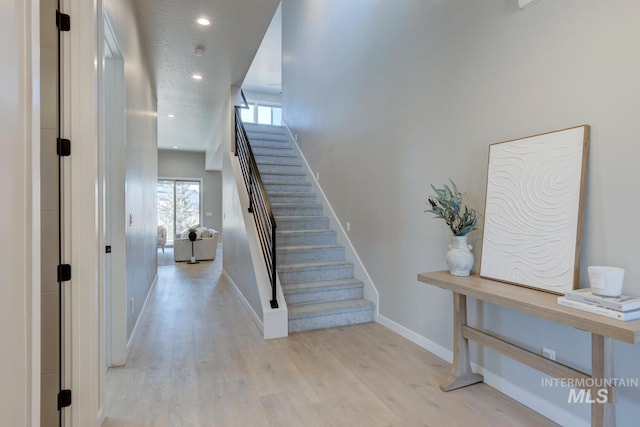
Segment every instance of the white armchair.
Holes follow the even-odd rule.
[[[165,227],[163,226],[158,226],[157,237],[157,246],[158,248],[162,248],[162,252],[164,253],[164,251],[167,239],[167,231]]]

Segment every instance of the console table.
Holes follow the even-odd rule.
[[[613,377],[613,339],[635,344],[640,343],[640,320],[625,322],[574,309],[557,304],[555,295],[536,290],[482,278],[476,275],[465,277],[452,276],[447,270],[418,274],[418,281],[453,291],[453,333],[454,337],[453,362],[451,374],[439,387],[444,391],[450,391],[484,381],[483,376],[473,373],[470,363],[468,340],[472,340],[482,345],[490,347],[518,361],[556,378],[571,379],[582,381],[591,378],[595,379],[596,386],[591,391],[592,400],[591,407],[591,426],[615,426],[614,404],[615,400],[613,387],[608,387],[606,403],[601,399],[597,399],[597,383]],[[578,328],[592,334],[592,372],[588,374],[559,363],[523,348],[491,333],[467,325],[467,311],[466,300],[467,296],[498,305],[507,307]]]

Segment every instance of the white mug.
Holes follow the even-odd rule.
[[[622,294],[622,290],[625,270],[617,267],[603,266],[589,266],[588,271],[591,289],[592,293],[596,295],[610,297],[618,297]]]

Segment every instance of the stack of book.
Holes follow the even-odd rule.
[[[568,291],[557,299],[558,304],[574,308],[612,318],[624,321],[640,319],[640,298],[623,295],[619,297],[605,297],[596,295],[592,293],[590,288]]]

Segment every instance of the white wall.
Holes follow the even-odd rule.
[[[252,260],[248,237],[237,185],[235,180],[228,149],[223,162],[223,236],[223,268],[239,289],[259,319],[263,320],[263,310]]]
[[[586,285],[586,267],[597,263],[626,267],[625,292],[640,295],[640,266],[636,261],[636,212],[640,207],[640,198],[631,183],[637,182],[636,163],[640,153],[635,125],[640,107],[640,57],[638,53],[640,2],[587,0],[542,1],[524,12],[518,9],[516,0],[462,1],[384,0],[318,1],[283,0],[283,112],[313,169],[320,173],[320,183],[342,222],[351,221],[351,239],[380,292],[380,314],[447,348],[451,348],[451,293],[416,282],[417,272],[445,269],[445,253],[449,238],[445,224],[424,213],[431,183],[439,185],[453,177],[471,205],[483,210],[488,144],[586,123],[592,126],[581,272],[581,284]],[[589,340],[586,333],[488,304],[481,309],[481,325],[540,351],[543,345],[556,350],[558,359],[585,369],[589,366]],[[541,374],[488,350],[475,355],[478,362],[546,404],[557,406],[560,415],[570,413],[588,420],[589,405],[567,405],[568,389],[541,389]],[[616,342],[616,376],[639,377],[640,347]],[[640,389],[618,389],[617,417],[620,425],[631,425],[640,408]],[[480,229],[470,236],[478,257],[482,234]]]
[[[3,243],[0,247],[0,270],[3,274],[0,289],[0,339],[4,346],[0,354],[0,377],[3,385],[0,390],[1,409],[0,414],[0,426],[38,426],[40,421],[40,250],[38,237],[40,225],[39,151],[40,141],[39,44],[39,1],[8,0],[0,3],[0,12],[6,21],[0,28],[0,54],[3,60],[0,66],[0,123],[3,153],[0,157],[0,178],[4,184],[0,189],[0,224],[4,224]]]
[[[245,97],[249,103],[257,102],[259,103],[280,105],[282,101],[281,94],[275,94],[269,93],[259,92],[244,90]]]
[[[137,30],[137,24],[132,3],[125,0],[104,0],[105,13],[109,19],[121,48],[125,66],[126,106],[126,165],[125,200],[127,217],[126,240],[126,261],[127,301],[134,300],[133,314],[128,309],[127,334],[130,336],[148,292],[157,272],[156,245],[157,230],[156,197],[157,169],[157,137],[156,96],[150,70]],[[132,225],[128,222],[132,216]]]
[[[158,150],[158,177],[163,178],[193,178],[202,179],[203,183],[203,198],[202,203],[203,221],[203,225],[207,227],[222,231],[222,171],[205,171],[205,153],[180,151],[174,150]],[[206,216],[207,212],[212,214],[212,216]]]

